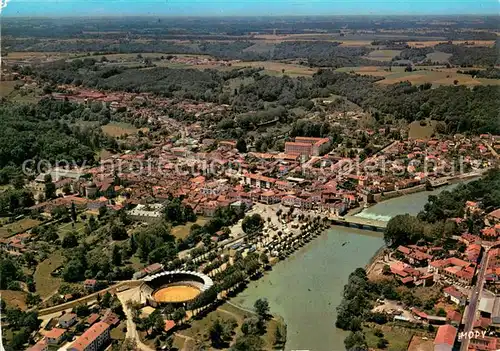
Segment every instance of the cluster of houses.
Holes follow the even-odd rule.
[[[49,320],[43,325],[41,330],[42,338],[34,345],[30,347],[27,351],[46,351],[55,349],[68,341],[69,337],[75,333],[77,326],[85,331],[79,336],[73,338],[69,346],[65,346],[65,350],[72,351],[94,351],[104,349],[111,341],[110,333],[111,329],[117,327],[120,322],[120,318],[114,313],[108,309],[99,314],[95,312],[84,318],[80,318],[74,313],[65,313],[60,317]]]
[[[150,121],[157,121],[161,119],[164,123],[166,120],[160,112],[162,108],[175,108],[194,115],[198,117],[202,115],[207,115],[212,116],[216,114],[220,114],[224,115],[229,109],[229,105],[210,103],[212,102],[193,102],[186,100],[178,100],[154,96],[153,94],[147,93],[111,92],[106,92],[68,85],[61,85],[57,88],[66,93],[52,93],[51,97],[57,100],[70,101],[85,104],[89,104],[99,102],[109,107],[112,112],[123,112],[128,111],[142,118],[146,118]],[[146,106],[153,106],[156,108],[149,108]]]
[[[33,209],[48,213],[56,207],[73,204],[91,211],[96,211],[105,206],[111,210],[118,210],[124,207],[160,203],[171,196],[182,197],[199,215],[212,216],[217,209],[238,202],[250,205],[256,202],[267,204],[280,203],[285,206],[317,210],[339,215],[360,202],[371,202],[374,195],[414,187],[424,187],[428,180],[434,180],[441,175],[438,168],[425,171],[412,164],[411,159],[425,159],[433,157],[446,161],[446,151],[460,146],[460,141],[449,140],[439,141],[410,140],[402,142],[394,142],[375,156],[363,161],[360,168],[345,170],[346,164],[351,164],[353,160],[329,154],[319,156],[322,148],[331,144],[328,138],[297,137],[294,141],[285,143],[285,153],[263,153],[251,152],[244,154],[237,152],[235,140],[218,141],[212,139],[196,141],[188,133],[196,133],[191,129],[181,139],[170,139],[144,152],[130,152],[120,155],[114,155],[95,168],[75,170],[56,169],[49,171],[57,190],[62,197],[36,204]],[[41,193],[45,185],[46,174],[41,174],[31,185],[34,192]],[[148,222],[156,214],[143,213],[139,207],[133,214]],[[489,167],[489,161],[480,161],[478,165],[471,156],[465,162],[478,167]],[[383,160],[385,166],[368,171],[362,167]],[[497,232],[487,228],[483,235],[492,235]],[[398,162],[402,156],[407,164]],[[397,174],[401,167],[405,170],[402,174]]]
[[[489,351],[497,350],[500,345],[500,340],[494,336],[500,327],[500,296],[499,292],[500,254],[499,226],[500,220],[500,211],[496,210],[489,213],[483,213],[478,202],[467,201],[465,205],[464,218],[455,218],[450,220],[460,224],[473,213],[481,215],[484,220],[485,228],[477,235],[469,234],[463,226],[464,233],[452,237],[462,249],[446,250],[442,247],[423,246],[411,245],[398,247],[388,256],[390,264],[388,273],[393,275],[396,280],[402,284],[410,287],[419,286],[427,286],[438,282],[442,287],[442,293],[447,300],[457,307],[447,311],[446,315],[438,316],[430,315],[416,308],[411,308],[411,313],[415,320],[440,325],[434,341],[435,350],[446,350],[450,351],[456,348],[462,336],[459,331],[469,308],[467,303],[475,283],[475,278],[480,266],[480,260],[483,255],[488,255],[487,266],[485,270],[485,285],[479,296],[479,301],[473,325],[473,335],[464,337],[470,337],[469,350]],[[401,320],[409,323],[409,318],[397,317]]]

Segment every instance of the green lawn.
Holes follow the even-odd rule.
[[[383,338],[389,341],[388,347],[383,350],[390,351],[402,351],[407,350],[410,341],[413,334],[413,330],[399,327],[392,328],[388,326],[378,328],[383,331],[384,335]],[[378,350],[377,345],[380,338],[374,335],[375,328],[364,328],[366,339],[369,349],[373,349]]]
[[[75,223],[73,228],[73,222],[63,223],[58,227],[58,233],[63,235],[63,236],[73,231],[74,231],[78,233],[82,233],[85,227],[85,223],[81,221],[78,221]]]
[[[145,265],[146,264],[142,263],[138,257],[134,255],[129,260],[131,264],[132,267],[137,271],[143,268]]]
[[[64,258],[60,251],[55,251],[45,260],[38,264],[34,275],[36,286],[36,291],[42,298],[42,299],[48,296],[60,287],[62,279],[51,276],[52,272],[59,267],[64,263]]]
[[[22,82],[16,81],[1,81],[0,84],[0,98],[5,97],[6,97],[11,94],[14,90],[15,86],[18,84],[22,84]]]
[[[101,128],[104,133],[114,137],[119,137],[125,134],[126,134],[130,135],[138,133],[138,129],[133,126],[133,125],[129,123],[119,122],[111,122],[106,125],[102,126]]]
[[[0,229],[0,238],[6,238],[14,235],[20,233],[22,233],[42,223],[41,221],[36,220],[29,218],[25,218],[18,221],[9,224],[3,225]]]
[[[410,124],[409,129],[409,138],[414,139],[429,139],[434,133],[437,122],[436,121],[432,121],[426,120],[424,126],[420,125],[420,121],[415,121]]]
[[[209,313],[203,318],[200,320],[190,319],[190,327],[179,332],[178,333],[197,340],[207,340],[207,332],[214,321],[218,319],[223,320],[235,319],[238,324],[234,331],[233,342],[237,337],[242,335],[241,326],[245,318],[253,316],[253,314],[242,310],[232,305],[225,303],[216,310]],[[282,320],[272,319],[267,321],[265,334],[261,336],[265,343],[264,349],[269,350],[273,349],[275,331],[278,326],[282,327]],[[181,340],[176,341],[180,344]]]
[[[179,239],[183,239],[187,237],[189,234],[191,226],[196,223],[197,224],[201,226],[202,226],[209,220],[206,218],[202,217],[198,217],[196,221],[197,222],[192,223],[190,222],[184,225],[176,226],[172,228],[172,235]]]
[[[121,321],[121,323],[116,327],[112,329],[110,333],[113,340],[117,340],[122,341],[124,340],[126,335],[126,331],[123,331],[126,326],[126,321]]]

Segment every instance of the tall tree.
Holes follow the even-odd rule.
[[[75,221],[76,223],[77,217],[76,207],[73,201],[71,204],[71,217],[74,223]]]
[[[255,301],[254,306],[255,309],[260,318],[265,319],[268,317],[269,311],[270,310],[268,301],[266,300],[268,299],[259,299]]]

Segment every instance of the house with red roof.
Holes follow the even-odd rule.
[[[64,338],[64,334],[66,333],[66,330],[61,328],[52,328],[52,329],[46,332],[44,336],[45,336],[45,340],[48,344],[55,345],[59,344]]]
[[[410,310],[414,316],[419,317],[416,319],[419,319],[426,320],[428,316],[425,312],[421,311],[414,307],[410,309]]]
[[[500,223],[500,208],[499,208],[487,214],[485,218],[490,224],[491,225],[498,223]]]
[[[35,345],[25,350],[28,351],[48,351],[49,349],[49,347],[46,341],[42,339],[43,340],[38,341]]]
[[[95,290],[97,283],[98,282],[94,279],[88,279],[84,281],[84,287],[86,290],[93,291]]]
[[[400,245],[397,250],[404,258],[404,260],[413,265],[419,266],[423,266],[427,265],[428,261],[434,257],[422,251],[419,247],[415,246],[411,247],[411,248]]]
[[[165,324],[164,331],[168,333],[169,331],[173,329],[176,325],[175,321],[171,320],[165,320]]]
[[[99,320],[100,316],[100,315],[96,313],[92,313],[90,316],[89,315],[85,321],[85,323],[89,326],[93,325],[95,323]]]
[[[467,300],[467,296],[462,293],[453,286],[449,286],[443,289],[443,293],[445,297],[450,299],[453,302],[458,305],[465,305]]]
[[[455,341],[457,334],[457,328],[451,325],[441,325],[438,329],[436,336],[434,340],[434,351],[452,351]]]
[[[472,349],[480,351],[494,351],[499,349],[500,347],[500,343],[498,338],[484,336],[486,337],[480,337],[471,339],[469,345],[469,349]]]
[[[108,343],[110,339],[110,325],[104,322],[98,322],[85,331],[81,336],[77,338],[75,342],[68,347],[67,351],[95,351],[103,349]]]
[[[111,326],[116,327],[120,322],[120,318],[114,313],[109,309],[104,313],[102,320],[102,322],[103,322]]]
[[[448,322],[454,326],[458,327],[460,325],[462,318],[462,314],[459,312],[452,310],[450,310],[447,314],[446,318]]]

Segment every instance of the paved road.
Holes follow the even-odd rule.
[[[485,251],[480,264],[480,269],[477,275],[477,281],[475,287],[472,289],[466,317],[463,332],[467,334],[472,331],[477,311],[478,305],[483,287],[485,279],[486,270],[488,265],[489,259],[489,251],[488,247]],[[468,337],[467,337],[462,340],[460,351],[468,351],[470,341]]]
[[[126,322],[127,326],[126,338],[135,340],[136,344],[138,350],[145,351],[154,351],[153,349],[143,343],[140,339],[139,333],[137,332],[136,325],[133,321],[133,317],[132,312],[127,306],[127,300],[140,301],[140,288],[138,287],[116,294],[118,298],[122,304],[127,320]]]

